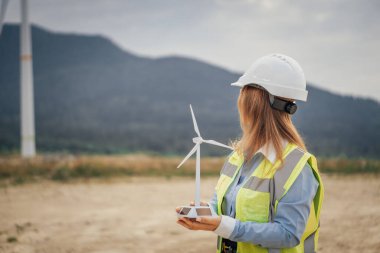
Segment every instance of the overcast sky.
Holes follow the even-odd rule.
[[[274,52],[290,55],[300,63],[304,70],[307,80],[322,88],[342,94],[375,98],[380,102],[380,1],[354,0],[297,1],[261,0],[133,0],[30,0],[30,16],[31,21],[51,30],[58,31],[106,35],[121,47],[137,54],[157,57],[167,55],[181,55],[199,59],[242,73],[258,57]],[[19,22],[19,0],[10,0],[5,22]]]

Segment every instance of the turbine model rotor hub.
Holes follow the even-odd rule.
[[[193,140],[193,143],[197,144],[201,144],[203,141],[204,140],[200,137],[195,137],[191,140]]]

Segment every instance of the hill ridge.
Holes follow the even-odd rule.
[[[240,89],[228,85],[238,78],[239,74],[200,60],[178,55],[152,58],[135,54],[122,48],[104,36],[72,34],[47,31],[43,28],[33,26],[33,44],[37,149],[43,151],[96,152],[117,153],[121,152],[144,151],[168,154],[188,152],[192,145],[193,130],[188,105],[192,103],[203,135],[224,142],[238,137],[240,133],[238,114],[235,103]],[[380,103],[376,100],[345,95],[337,95],[332,92],[310,85],[308,103],[299,102],[299,110],[293,117],[295,124],[304,137],[310,150],[320,156],[347,156],[380,157]],[[17,149],[19,145],[19,100],[18,25],[6,25],[0,38],[0,150],[6,151]],[[224,150],[217,150],[205,147],[203,153],[211,155],[224,154]]]

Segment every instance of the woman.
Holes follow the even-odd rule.
[[[236,252],[240,253],[271,252],[316,252],[318,239],[320,211],[324,192],[315,157],[307,151],[304,142],[294,126],[290,115],[296,112],[297,107],[294,100],[307,101],[306,81],[302,69],[294,59],[281,54],[272,54],[263,57],[256,61],[233,85],[241,88],[237,103],[240,116],[240,123],[242,130],[242,137],[233,144],[234,150],[228,157],[222,169],[213,197],[209,203],[202,202],[203,205],[211,205],[218,215],[210,217],[198,217],[195,221],[185,218],[178,219],[177,223],[191,230],[202,230],[213,231],[218,235],[217,252]]]

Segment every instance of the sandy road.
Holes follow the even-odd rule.
[[[184,178],[173,179],[155,178],[125,178],[116,180],[66,183],[43,182],[0,189],[0,252],[133,252],[214,252],[216,244],[216,237],[212,232],[189,231],[176,224],[174,207],[187,202],[193,195],[193,180]],[[320,252],[380,252],[380,178],[371,176],[343,176],[337,177],[324,175],[326,194],[321,223]],[[203,199],[208,200],[212,194],[217,178],[209,178],[202,181]]]

